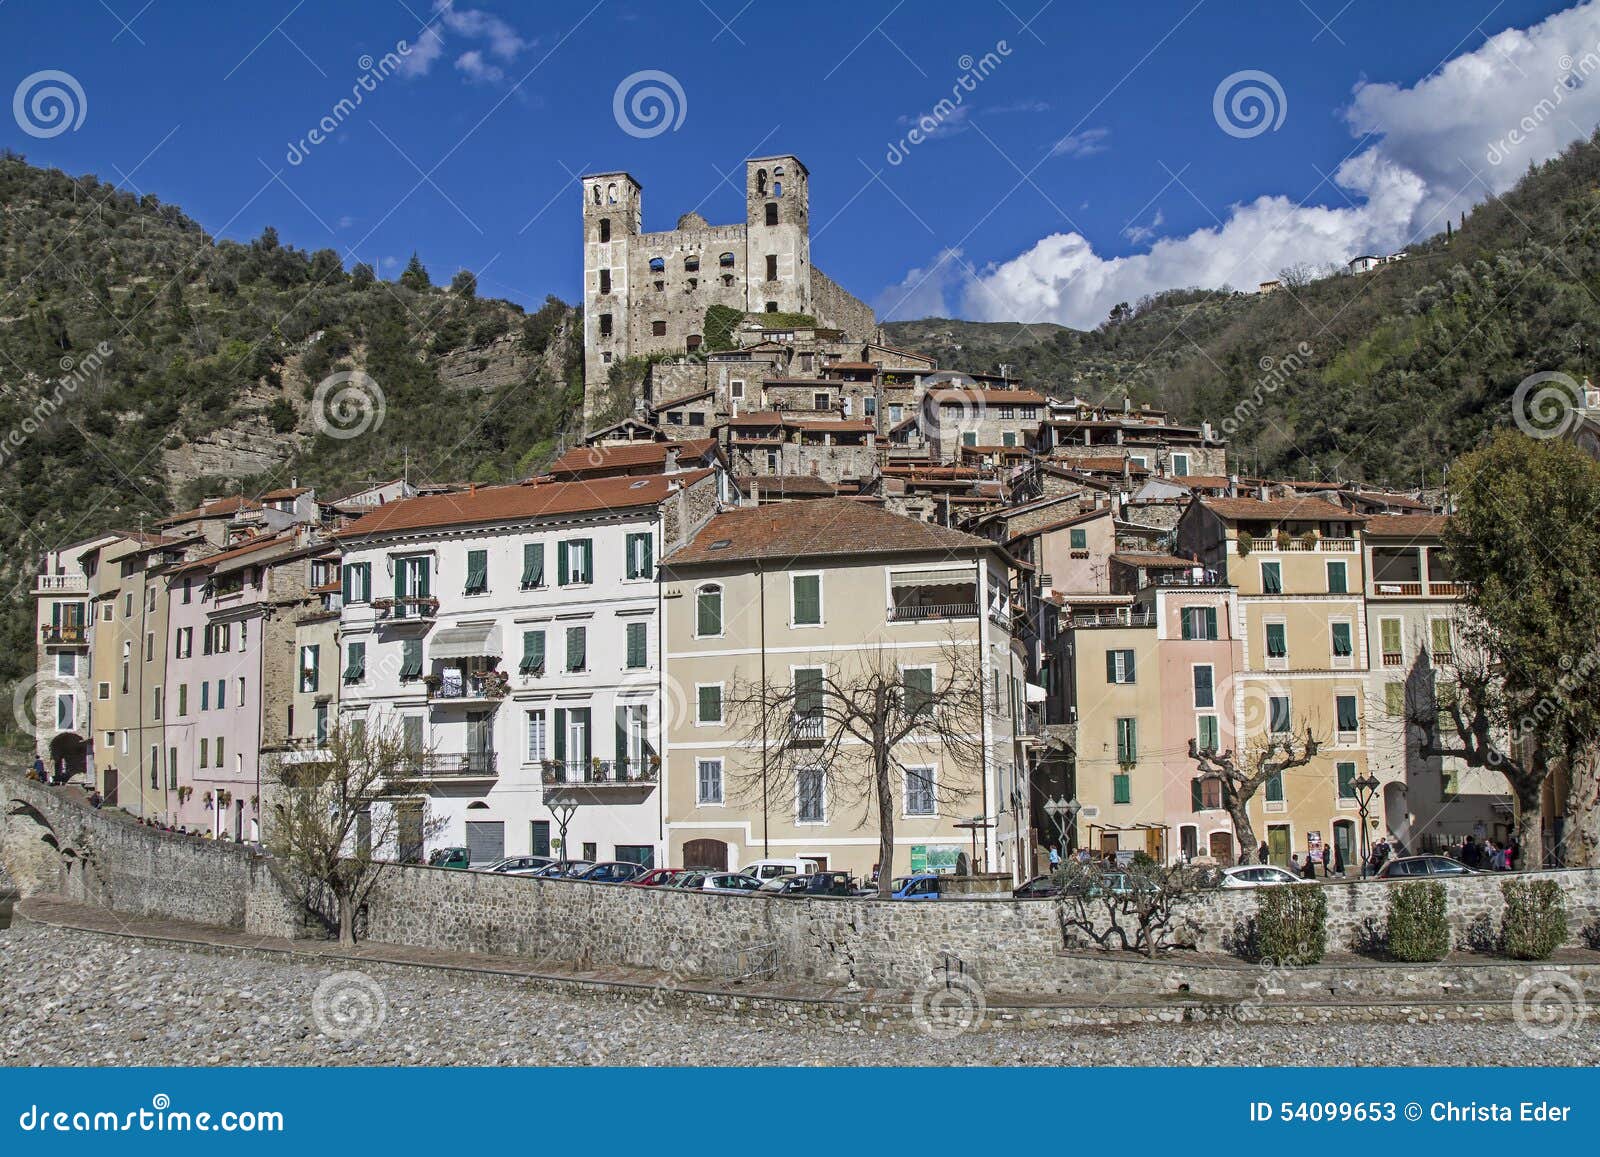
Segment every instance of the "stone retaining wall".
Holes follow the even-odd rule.
[[[928,902],[729,896],[398,866],[385,871],[368,903],[366,934],[374,941],[471,952],[504,953],[580,967],[621,964],[692,976],[800,979],[872,987],[911,988],[949,961],[995,992],[1082,993],[1116,982],[1068,947],[1054,902],[957,898]],[[240,846],[160,833],[119,815],[89,809],[78,794],[29,782],[3,774],[8,804],[0,839],[0,854],[24,895],[53,892],[129,913],[170,917],[283,936],[300,934],[300,919],[267,858]],[[1350,950],[1368,925],[1382,931],[1390,884],[1326,883],[1330,950]],[[1191,903],[1192,947],[1206,953],[1227,953],[1258,904],[1254,890],[1208,892]],[[1456,944],[1466,948],[1475,922],[1497,931],[1503,903],[1497,875],[1445,880]],[[1583,930],[1600,922],[1600,871],[1569,871],[1523,875],[1557,879],[1566,891],[1570,947],[1583,946]],[[1121,967],[1148,968],[1115,955]],[[1179,953],[1167,965],[1184,967]]]

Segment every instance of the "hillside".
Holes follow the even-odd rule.
[[[1600,341],[1600,154],[1598,137],[1527,173],[1514,191],[1480,206],[1454,230],[1410,247],[1408,259],[1364,274],[1323,277],[1267,295],[1182,290],[1136,305],[1130,318],[1087,332],[1044,326],[984,325],[936,320],[887,325],[890,342],[923,349],[956,369],[993,371],[1000,362],[1049,392],[1120,401],[1124,391],[1194,421],[1238,421],[1231,436],[1244,464],[1289,476],[1358,478],[1414,485],[1425,469],[1431,478],[1490,429],[1511,422],[1510,397],[1521,379],[1542,369],[1595,377]],[[1294,355],[1303,342],[1310,350],[1299,369],[1267,371]],[[1237,405],[1260,394],[1259,408],[1235,414]]]
[[[581,360],[576,312],[553,298],[533,315],[506,301],[477,298],[469,275],[435,287],[417,262],[396,281],[381,281],[365,266],[348,273],[332,249],[308,253],[280,244],[272,229],[248,245],[215,240],[175,207],[120,191],[96,179],[36,168],[10,153],[0,156],[0,478],[0,684],[32,668],[31,579],[40,551],[112,528],[136,528],[207,493],[256,493],[296,478],[327,493],[363,480],[398,476],[407,467],[413,479],[497,481],[525,476],[544,464],[581,407]],[[384,393],[384,418],[358,437],[338,437],[341,414],[313,404],[318,383],[334,372],[366,372]],[[342,418],[359,427],[360,412]]]

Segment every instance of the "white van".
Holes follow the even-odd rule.
[[[798,859],[761,859],[753,862],[740,869],[740,874],[751,876],[764,882],[785,875],[804,875],[813,872],[817,866],[813,861]]]

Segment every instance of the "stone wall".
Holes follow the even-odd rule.
[[[79,788],[49,788],[6,771],[0,775],[6,810],[0,820],[0,856],[21,895],[51,894],[133,915],[198,922],[274,936],[292,936],[301,931],[294,906],[280,886],[268,858],[244,846],[164,832],[139,823],[125,813],[89,808]]]
[[[811,298],[813,315],[824,325],[843,330],[852,339],[859,342],[879,342],[882,338],[871,306],[852,296],[813,264],[811,271]]]

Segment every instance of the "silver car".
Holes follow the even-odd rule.
[[[1269,865],[1244,865],[1223,869],[1221,888],[1249,888],[1314,882],[1304,879],[1282,866]]]

